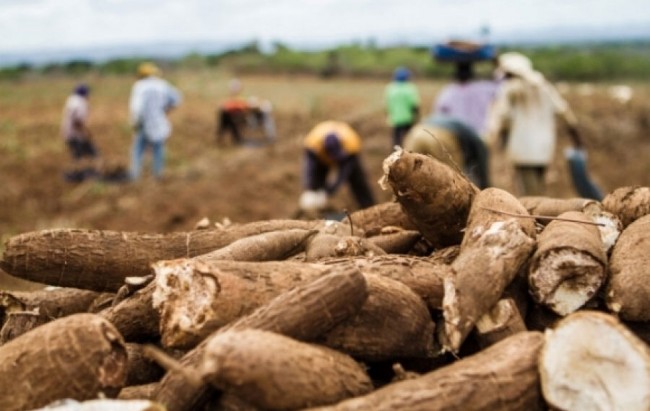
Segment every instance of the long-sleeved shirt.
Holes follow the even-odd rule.
[[[71,94],[66,100],[63,112],[61,127],[61,134],[65,140],[85,138],[85,126],[89,113],[89,106],[86,98],[77,94]]]
[[[131,119],[132,123],[152,142],[158,142],[166,140],[171,133],[171,125],[168,120],[166,113],[172,108],[180,104],[181,98],[180,93],[166,81],[153,75],[139,80],[135,83],[132,89],[129,103]]]
[[[480,135],[486,134],[486,121],[487,115],[490,105],[495,98],[498,87],[498,83],[494,81],[482,80],[477,80],[464,83],[452,83],[445,87],[440,93],[434,103],[433,114],[442,115],[460,120],[470,126]]]
[[[538,73],[534,81],[526,80],[519,78],[513,78],[504,82],[498,93],[490,114],[489,121],[488,140],[493,146],[498,141],[499,137],[504,130],[508,130],[506,151],[509,157],[515,164],[531,166],[545,166],[551,162],[555,150],[556,136],[555,115],[559,114],[571,125],[575,125],[576,120],[567,103],[555,88]]]

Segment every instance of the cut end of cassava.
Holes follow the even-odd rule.
[[[540,359],[540,370],[543,394],[548,404],[555,408],[566,410],[599,411],[606,410],[647,411],[650,407],[650,352],[646,345],[610,315],[594,312],[583,311],[569,316],[560,322],[555,329],[548,329],[545,335],[545,343]]]
[[[161,327],[163,345],[170,347],[179,347],[184,345],[187,339],[193,339],[205,323],[213,318],[211,307],[213,300],[218,295],[219,285],[215,277],[205,275],[201,275],[202,267],[207,266],[203,262],[186,259],[182,260],[159,261],[153,265],[156,276],[156,288],[153,294],[153,305],[161,314]],[[178,300],[182,300],[184,304],[174,304]]]
[[[596,213],[587,213],[594,222],[598,224],[598,228],[600,232],[601,239],[606,252],[612,249],[623,229],[621,220],[613,214],[605,211],[600,211]]]
[[[577,310],[593,297],[604,282],[606,275],[605,269],[600,262],[587,253],[567,248],[550,252],[540,260],[539,265],[530,272],[529,279],[531,293],[537,302],[546,306],[559,315],[565,316]]]
[[[403,149],[399,148],[399,147],[383,161],[382,168],[384,175],[377,181],[382,189],[383,190],[387,190],[392,189],[388,181],[388,176],[390,172],[391,167],[395,162],[399,160],[403,153]]]

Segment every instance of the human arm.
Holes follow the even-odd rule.
[[[325,187],[325,189],[328,195],[331,196],[335,194],[344,182],[348,180],[353,168],[353,156],[346,156],[343,160],[338,162],[338,171],[335,178],[333,182]]]

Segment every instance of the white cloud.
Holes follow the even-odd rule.
[[[216,40],[227,41],[257,38],[267,41],[277,40],[294,43],[391,37],[416,33],[434,36],[475,33],[484,25],[489,25],[494,33],[534,29],[539,27],[589,25],[606,27],[617,24],[650,23],[646,0],[461,0],[181,0],[0,0],[0,51],[31,49],[49,49],[82,46],[181,40]]]

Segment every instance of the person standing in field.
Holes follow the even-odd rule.
[[[91,133],[88,126],[89,108],[89,98],[90,88],[85,84],[80,84],[75,87],[73,92],[66,100],[62,115],[61,132],[73,160],[73,169],[65,173],[65,180],[79,182],[84,180],[84,179],[97,176],[97,166],[98,152],[92,140]]]
[[[385,101],[388,117],[388,121],[392,129],[392,147],[402,145],[403,139],[411,128],[419,120],[420,100],[419,93],[415,85],[410,81],[411,73],[406,67],[399,67],[394,71],[393,80],[385,87]]]
[[[567,103],[552,84],[548,82],[542,74],[534,70],[531,62],[525,55],[515,52],[510,52],[499,55],[497,71],[503,76],[504,81],[498,92],[488,120],[488,146],[498,149],[505,149],[508,157],[514,166],[516,182],[521,196],[545,195],[545,174],[555,152],[556,136],[555,116],[559,115],[566,124],[575,148],[581,150],[582,141],[577,128],[577,120]]]
[[[161,73],[158,67],[149,61],[139,65],[137,73],[138,79],[134,84],[131,91],[129,106],[132,125],[135,132],[132,152],[130,176],[132,180],[137,180],[140,175],[142,164],[142,158],[147,147],[151,148],[153,156],[153,174],[158,180],[162,177],[165,155],[165,144],[171,133],[171,125],[167,117],[168,113],[180,104],[181,96],[177,89],[160,77]]]
[[[308,133],[304,140],[304,158],[303,181],[305,191],[301,197],[300,204],[302,209],[317,208],[324,208],[328,197],[333,196],[345,182],[349,183],[353,195],[360,208],[370,207],[375,204],[374,196],[368,184],[365,172],[361,162],[361,138],[347,123],[336,121],[326,121],[318,124]],[[318,201],[312,203],[313,198]]]

